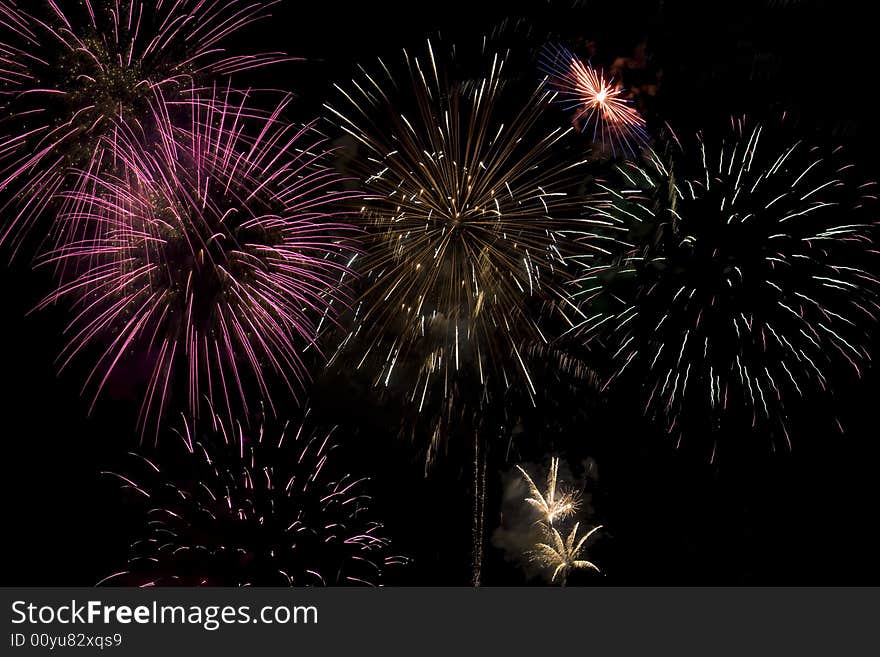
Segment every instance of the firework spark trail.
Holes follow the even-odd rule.
[[[472,586],[479,587],[481,584],[485,534],[484,530],[486,507],[486,475],[487,461],[485,451],[481,443],[479,433],[475,432],[474,437],[473,490],[474,488],[473,503],[472,532],[473,545],[472,550]]]
[[[648,142],[645,120],[626,97],[626,91],[600,70],[582,61],[563,46],[547,46],[541,55],[541,69],[547,77],[547,86],[557,94],[552,100],[561,104],[568,111],[574,110],[574,124],[580,126],[581,131],[589,135],[593,143],[611,148],[612,152],[634,155]]]
[[[0,226],[0,244],[7,243],[17,250],[36,220],[46,213],[58,191],[66,191],[71,168],[94,171],[109,167],[114,153],[105,140],[115,132],[115,119],[142,120],[149,118],[148,105],[157,91],[169,96],[209,81],[291,58],[278,53],[234,55],[224,51],[224,42],[247,26],[267,17],[276,0],[230,0],[224,3],[201,0],[83,0],[77,4],[48,2],[40,8],[25,10],[12,0],[0,0],[0,153],[0,189],[5,195],[0,208],[7,217]],[[82,238],[77,225],[65,225],[53,238],[56,244]]]
[[[554,164],[549,155],[566,131],[558,129],[548,134],[536,134],[535,122],[548,93],[537,89],[522,110],[510,118],[501,103],[504,61],[495,56],[485,78],[462,85],[451,79],[454,58],[448,65],[429,42],[427,56],[421,59],[405,53],[406,74],[398,77],[381,61],[378,75],[362,70],[350,89],[339,88],[344,109],[327,106],[336,123],[357,142],[367,197],[362,213],[370,236],[365,256],[355,265],[368,281],[358,310],[356,335],[366,341],[361,363],[371,356],[381,361],[376,383],[385,387],[413,359],[422,361],[409,396],[421,411],[428,405],[433,385],[443,386],[442,399],[448,399],[458,373],[472,371],[482,387],[491,379],[505,387],[521,380],[535,394],[522,351],[524,339],[545,341],[533,317],[532,306],[556,294],[556,278],[563,261],[557,242],[558,221],[575,206],[565,191],[577,163]],[[427,460],[437,452],[433,443]]]
[[[579,509],[579,500],[576,494],[568,491],[561,490],[558,485],[558,475],[559,461],[558,457],[552,457],[547,479],[547,488],[546,493],[542,493],[527,472],[521,466],[516,466],[528,485],[530,497],[524,500],[541,515],[541,521],[552,527],[555,521],[562,520],[576,514]]]
[[[602,529],[602,525],[596,526],[584,535],[578,537],[579,523],[576,523],[565,539],[555,527],[545,526],[547,542],[538,543],[533,551],[532,558],[545,568],[552,570],[551,582],[559,581],[564,587],[570,573],[576,570],[590,569],[599,572],[599,568],[591,562],[581,557],[587,542],[598,530]]]
[[[195,426],[185,422],[179,434],[187,456],[166,465],[156,459],[134,454],[143,475],[108,473],[146,507],[146,536],[132,544],[128,565],[101,583],[148,586],[165,585],[215,585],[238,586],[261,585],[308,586],[378,584],[386,567],[404,564],[407,559],[390,555],[388,540],[381,536],[381,525],[368,519],[370,499],[364,492],[364,479],[345,474],[336,467],[332,433],[312,432],[303,425],[286,425],[276,435],[261,426],[249,432],[239,423],[227,424],[216,414],[209,432],[200,439]]]
[[[643,162],[619,165],[619,183],[603,183],[591,202],[591,215],[580,235],[584,249],[578,260],[584,271],[572,294],[576,312],[572,331],[588,340],[599,339],[611,353],[616,367],[606,386],[630,372],[647,375],[645,408],[665,416],[668,430],[681,438],[685,419],[708,415],[720,423],[728,409],[746,407],[752,411],[752,426],[763,420],[781,428],[787,442],[786,402],[816,389],[828,392],[832,369],[841,364],[859,373],[870,358],[868,333],[879,312],[874,244],[876,185],[854,183],[852,166],[840,162],[839,149],[827,154],[802,142],[781,143],[784,134],[736,120],[731,135],[719,143],[698,137],[683,145],[677,139],[669,162],[653,151]]]
[[[310,127],[292,126],[281,119],[289,97],[268,114],[251,112],[246,98],[234,104],[230,96],[215,92],[213,96],[177,103],[155,103],[156,146],[134,126],[123,125],[112,145],[121,173],[90,178],[89,196],[75,195],[78,213],[72,220],[96,225],[94,237],[68,244],[50,253],[43,264],[63,263],[70,276],[41,306],[71,300],[75,312],[66,331],[69,340],[60,358],[61,367],[96,350],[99,354],[83,388],[94,390],[93,405],[113,374],[122,369],[130,379],[145,360],[149,374],[139,420],[142,431],[165,414],[173,393],[187,398],[190,417],[197,417],[201,396],[231,414],[236,407],[246,413],[253,400],[266,401],[273,412],[271,388],[274,382],[295,393],[308,375],[302,354],[313,345],[321,322],[331,321],[346,296],[340,283],[353,252],[354,231],[341,207],[359,195],[342,189],[342,179],[326,166],[330,152]],[[170,111],[189,113],[185,128],[173,126]]]

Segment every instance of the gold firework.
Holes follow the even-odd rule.
[[[581,557],[588,539],[600,529],[602,525],[596,526],[584,535],[578,538],[579,523],[576,523],[565,541],[559,531],[551,526],[546,526],[548,543],[538,543],[533,553],[534,559],[547,569],[552,569],[551,582],[560,581],[563,587],[571,571],[589,569],[600,572],[598,567],[593,563]]]
[[[547,492],[543,494],[525,470],[521,466],[516,466],[524,478],[529,487],[530,496],[524,500],[539,512],[543,520],[551,526],[555,522],[571,516],[578,512],[580,501],[578,496],[575,492],[561,491],[558,485],[558,477],[559,459],[553,456],[547,479]]]
[[[494,380],[504,389],[520,381],[534,394],[523,343],[544,340],[534,318],[545,301],[558,298],[559,272],[563,265],[559,233],[563,216],[575,214],[575,202],[566,193],[575,165],[550,161],[551,151],[567,130],[536,134],[535,125],[547,92],[537,88],[519,113],[508,115],[509,102],[498,102],[505,89],[502,59],[495,57],[485,77],[477,81],[453,80],[452,65],[441,65],[430,42],[426,59],[405,55],[406,75],[395,75],[382,63],[379,77],[364,71],[350,91],[342,90],[346,111],[326,107],[359,147],[356,165],[367,195],[362,215],[368,237],[364,255],[355,265],[366,281],[355,328],[362,351],[361,366],[369,359],[379,364],[375,384],[389,386],[393,375],[405,379],[411,401],[422,411],[436,382],[442,383],[442,400],[455,396],[456,378],[463,370],[475,376],[481,387]]]

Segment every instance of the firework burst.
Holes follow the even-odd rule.
[[[564,586],[570,573],[574,571],[587,569],[599,572],[599,567],[582,557],[588,540],[601,529],[601,525],[595,527],[582,536],[578,536],[579,523],[576,523],[566,538],[555,528],[551,526],[546,526],[546,542],[541,542],[536,545],[531,557],[542,566],[551,571],[550,582],[558,581]]]
[[[665,415],[668,430],[681,436],[685,423],[710,421],[716,429],[731,409],[751,409],[752,427],[762,420],[781,428],[788,442],[786,402],[817,388],[826,391],[838,363],[859,373],[868,359],[868,332],[878,314],[878,285],[873,242],[875,185],[854,183],[852,167],[841,161],[839,149],[829,153],[800,142],[782,142],[783,133],[734,120],[731,134],[721,142],[697,136],[692,143],[676,143],[668,159],[653,152],[643,164],[627,163],[617,167],[620,183],[605,183],[591,201],[592,216],[582,236],[588,249],[580,260],[586,271],[574,292],[582,311],[573,330],[590,339],[600,336],[615,363],[609,384],[632,370],[647,383],[646,409]]]
[[[573,123],[596,144],[609,148],[615,153],[634,154],[644,146],[648,139],[645,120],[632,105],[625,90],[610,77],[606,77],[602,70],[582,61],[564,47],[547,47],[542,53],[541,67],[547,78],[547,86],[557,94],[553,99],[558,102],[568,111],[574,111]]]
[[[528,485],[530,497],[524,500],[541,515],[541,519],[551,527],[555,521],[563,520],[575,514],[579,509],[579,497],[574,493],[562,490],[558,485],[558,475],[559,461],[558,457],[553,457],[547,479],[547,486],[546,493],[542,493],[527,472],[521,466],[516,466]]]
[[[7,217],[0,227],[0,243],[10,241],[17,247],[35,220],[44,214],[56,193],[65,189],[70,169],[100,170],[112,156],[102,138],[113,132],[116,118],[145,120],[149,115],[149,105],[157,90],[169,96],[220,76],[227,76],[288,58],[275,53],[240,56],[226,54],[222,43],[233,34],[267,15],[275,0],[208,2],[201,0],[83,0],[58,4],[51,0],[24,11],[14,0],[0,0],[0,191],[4,191],[3,212]]]
[[[472,373],[483,389],[490,378],[505,387],[522,380],[534,393],[522,349],[524,339],[544,340],[534,319],[533,307],[553,296],[562,256],[556,245],[560,217],[572,211],[573,200],[565,193],[575,164],[557,164],[549,156],[566,131],[537,134],[535,122],[547,93],[537,89],[523,110],[509,117],[499,102],[503,88],[503,61],[496,56],[485,78],[459,85],[428,43],[428,55],[423,60],[405,54],[406,76],[396,76],[382,63],[380,76],[363,71],[350,92],[342,89],[346,110],[327,108],[357,143],[367,199],[362,214],[370,239],[357,266],[367,282],[358,310],[355,338],[366,339],[361,363],[371,356],[380,363],[376,383],[387,386],[395,374],[417,361],[410,398],[422,411],[435,383],[443,387],[442,399],[448,399],[460,372]]]
[[[135,455],[144,475],[108,473],[146,507],[147,535],[132,544],[127,568],[106,578],[102,583],[136,585],[314,586],[379,583],[385,567],[402,564],[406,560],[389,554],[389,541],[381,536],[381,525],[369,519],[369,498],[364,492],[365,479],[346,474],[336,466],[332,433],[311,432],[302,425],[286,426],[276,435],[261,428],[248,432],[238,422],[230,426],[214,415],[212,428],[201,438],[188,422],[179,433],[186,452],[184,460],[176,458],[166,466],[154,459]]]
[[[139,422],[142,429],[165,414],[172,394],[188,400],[188,413],[195,418],[203,395],[218,409],[249,411],[249,395],[272,406],[271,384],[275,383],[295,393],[308,374],[302,352],[313,345],[321,323],[333,317],[335,304],[344,298],[342,279],[352,256],[352,227],[341,220],[346,213],[338,208],[355,196],[343,190],[341,178],[325,165],[330,153],[310,127],[296,127],[280,119],[288,99],[268,114],[250,112],[246,100],[231,105],[229,97],[218,96],[180,104],[158,103],[153,123],[159,128],[154,147],[142,148],[151,138],[124,124],[112,145],[120,174],[97,177],[88,172],[90,195],[73,195],[79,210],[72,220],[92,225],[96,237],[70,243],[49,254],[44,263],[61,265],[70,276],[42,305],[70,299],[75,311],[66,332],[70,339],[60,358],[62,368],[95,346],[99,354],[83,389],[94,389],[94,402],[116,372],[131,380],[147,372]],[[189,115],[184,128],[175,127],[166,112],[169,108]]]

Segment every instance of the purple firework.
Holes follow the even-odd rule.
[[[379,585],[387,567],[406,564],[407,559],[390,554],[390,542],[382,534],[382,525],[373,520],[364,479],[348,473],[338,465],[332,432],[310,430],[301,424],[287,424],[279,431],[261,427],[248,431],[239,423],[226,423],[215,415],[202,432],[186,422],[180,434],[183,454],[170,459],[137,455],[137,466],[123,473],[109,473],[146,508],[145,535],[132,544],[126,568],[105,578],[101,583],[146,586],[188,585],[277,586]]]
[[[0,131],[0,208],[5,216],[0,226],[0,243],[10,243],[17,249],[34,222],[44,214],[57,193],[65,189],[71,169],[98,170],[104,166],[109,155],[102,139],[115,128],[114,118],[137,119],[148,115],[149,104],[157,90],[169,96],[221,77],[289,58],[281,54],[231,55],[224,52],[223,41],[253,22],[266,17],[275,0],[81,0],[77,2],[29,2],[26,11],[13,0],[0,0]],[[68,239],[67,233],[54,239]]]
[[[284,100],[270,113],[250,111],[246,99],[236,103],[217,95],[179,103],[157,103],[149,136],[123,123],[111,144],[118,172],[101,176],[82,171],[89,194],[73,193],[70,206],[79,209],[60,218],[89,226],[87,238],[61,246],[43,260],[62,269],[67,277],[42,305],[71,299],[75,310],[66,332],[70,338],[60,358],[62,368],[97,346],[97,358],[84,387],[94,390],[93,402],[112,379],[130,381],[143,369],[144,396],[139,419],[141,429],[167,412],[172,395],[185,397],[189,412],[195,417],[203,395],[217,408],[249,410],[249,394],[272,407],[270,376],[294,394],[308,375],[302,351],[313,346],[321,323],[330,320],[345,295],[341,283],[353,253],[354,229],[345,222],[346,203],[358,195],[344,189],[342,178],[324,164],[331,153],[310,126],[296,127],[281,119],[290,98]]]

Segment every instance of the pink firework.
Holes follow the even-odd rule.
[[[547,85],[557,93],[566,110],[575,111],[573,122],[581,131],[588,134],[594,143],[609,147],[616,153],[619,149],[631,155],[647,141],[646,124],[644,119],[627,98],[627,92],[601,71],[582,61],[564,47],[547,48],[543,54],[542,67],[547,77]]]
[[[273,411],[271,390],[276,383],[295,394],[308,374],[302,352],[313,347],[321,324],[333,318],[336,307],[346,299],[341,283],[353,253],[353,229],[344,221],[346,203],[358,195],[344,190],[342,179],[325,164],[330,153],[310,127],[294,127],[281,119],[289,98],[267,114],[250,110],[246,99],[235,103],[216,94],[201,100],[156,104],[148,137],[138,128],[122,123],[108,148],[113,150],[117,171],[99,176],[81,171],[88,194],[71,192],[70,211],[59,219],[84,224],[90,237],[55,248],[43,261],[63,269],[66,278],[42,306],[72,299],[74,312],[66,333],[70,339],[60,358],[62,369],[77,357],[98,352],[83,389],[94,390],[93,402],[108,385],[139,381],[144,387],[139,423],[142,429],[183,403],[195,418],[203,396],[214,407],[247,411],[253,400],[266,401]]]
[[[17,250],[33,223],[47,212],[57,192],[66,190],[71,169],[98,170],[104,167],[109,156],[101,139],[114,129],[114,118],[145,119],[152,96],[160,89],[167,97],[218,78],[286,59],[282,54],[230,55],[224,51],[223,42],[253,22],[266,17],[275,0],[83,0],[79,2],[28,2],[26,11],[13,0],[0,1],[0,208],[5,218],[0,225],[0,244],[7,243]],[[66,233],[55,240],[70,239]]]

